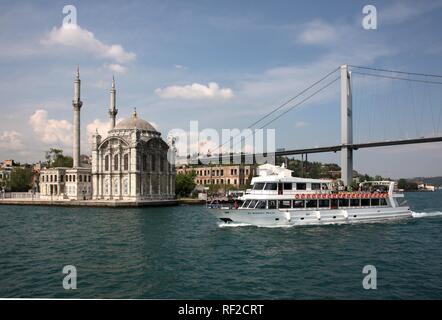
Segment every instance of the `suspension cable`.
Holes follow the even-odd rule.
[[[424,80],[408,78],[399,77],[383,75],[376,74],[370,73],[366,73],[362,72],[352,71],[352,74],[364,75],[376,77],[391,79],[396,80],[400,80],[413,82],[417,82],[431,84],[442,84],[442,82],[438,81]]]
[[[246,128],[250,129],[256,125],[263,120],[267,118],[274,113],[278,111],[284,107],[289,104],[302,95],[329,77],[341,68],[339,67],[338,67],[328,73],[324,76],[307,87],[291,98],[287,100],[283,103],[251,124]],[[230,143],[230,140],[223,143],[217,147],[214,151],[216,151],[223,147],[225,144]],[[241,134],[238,134],[231,138],[233,138],[233,139],[239,135]]]
[[[355,68],[368,70],[385,72],[401,74],[405,74],[410,75],[420,76],[433,77],[442,78],[442,75],[430,74],[421,73],[407,72],[403,71],[391,70],[379,68],[363,66],[349,65],[350,67]]]

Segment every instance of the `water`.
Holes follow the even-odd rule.
[[[417,217],[395,222],[348,225],[314,226],[287,228],[264,228],[250,227],[220,228],[213,216],[200,206],[187,206],[160,208],[118,209],[35,207],[0,206],[0,297],[110,298],[244,299],[304,299],[308,298],[355,299],[442,299],[442,235],[442,192],[430,193],[411,193],[406,195]],[[378,275],[377,290],[364,290],[362,286],[362,268],[368,264],[375,265]],[[62,268],[66,265],[75,265],[78,273],[77,290],[64,291]]]

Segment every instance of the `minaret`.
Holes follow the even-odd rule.
[[[76,77],[74,81],[74,96],[72,101],[74,114],[73,121],[73,167],[76,168],[81,166],[80,159],[80,110],[82,106],[82,102],[80,99],[80,82],[81,84],[78,65],[77,68]]]
[[[110,91],[110,105],[109,109],[110,125],[110,130],[111,130],[115,127],[116,121],[116,116],[118,112],[118,109],[116,109],[116,97],[115,80],[113,76],[112,81],[112,87]]]

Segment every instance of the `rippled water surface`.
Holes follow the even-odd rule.
[[[215,218],[202,206],[185,206],[161,208],[113,209],[0,206],[0,297],[125,298],[280,299],[329,298],[419,299],[426,298],[442,298],[442,192],[406,194],[416,218],[395,222],[349,225],[314,226],[289,228],[262,228],[252,227],[220,228]],[[368,264],[375,265],[378,275],[378,290],[364,290],[362,286],[362,268]],[[63,275],[62,268],[66,265],[75,265],[78,273],[77,290],[65,291],[62,286]]]

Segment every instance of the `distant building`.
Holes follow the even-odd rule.
[[[74,96],[72,103],[74,113],[73,122],[73,168],[65,168],[61,167],[55,168],[47,168],[40,171],[40,199],[61,200],[67,199],[72,200],[84,200],[91,199],[92,195],[91,167],[82,167],[82,163],[80,155],[80,111],[83,104],[80,95],[81,82],[80,78],[79,69],[77,68],[76,76],[74,82]]]
[[[418,184],[418,190],[423,191],[429,191],[434,192],[436,190],[435,186],[423,183],[422,184]]]
[[[7,159],[9,160],[5,160],[0,163],[0,168],[4,169],[7,168],[11,168],[16,165],[15,161],[11,159]]]
[[[252,177],[256,174],[256,165],[250,165],[238,164],[236,165],[211,165],[183,166],[177,169],[177,173],[186,173],[194,171],[196,173],[195,182],[198,186],[204,186],[216,184],[217,185],[229,185],[237,187],[240,187],[249,185]]]

